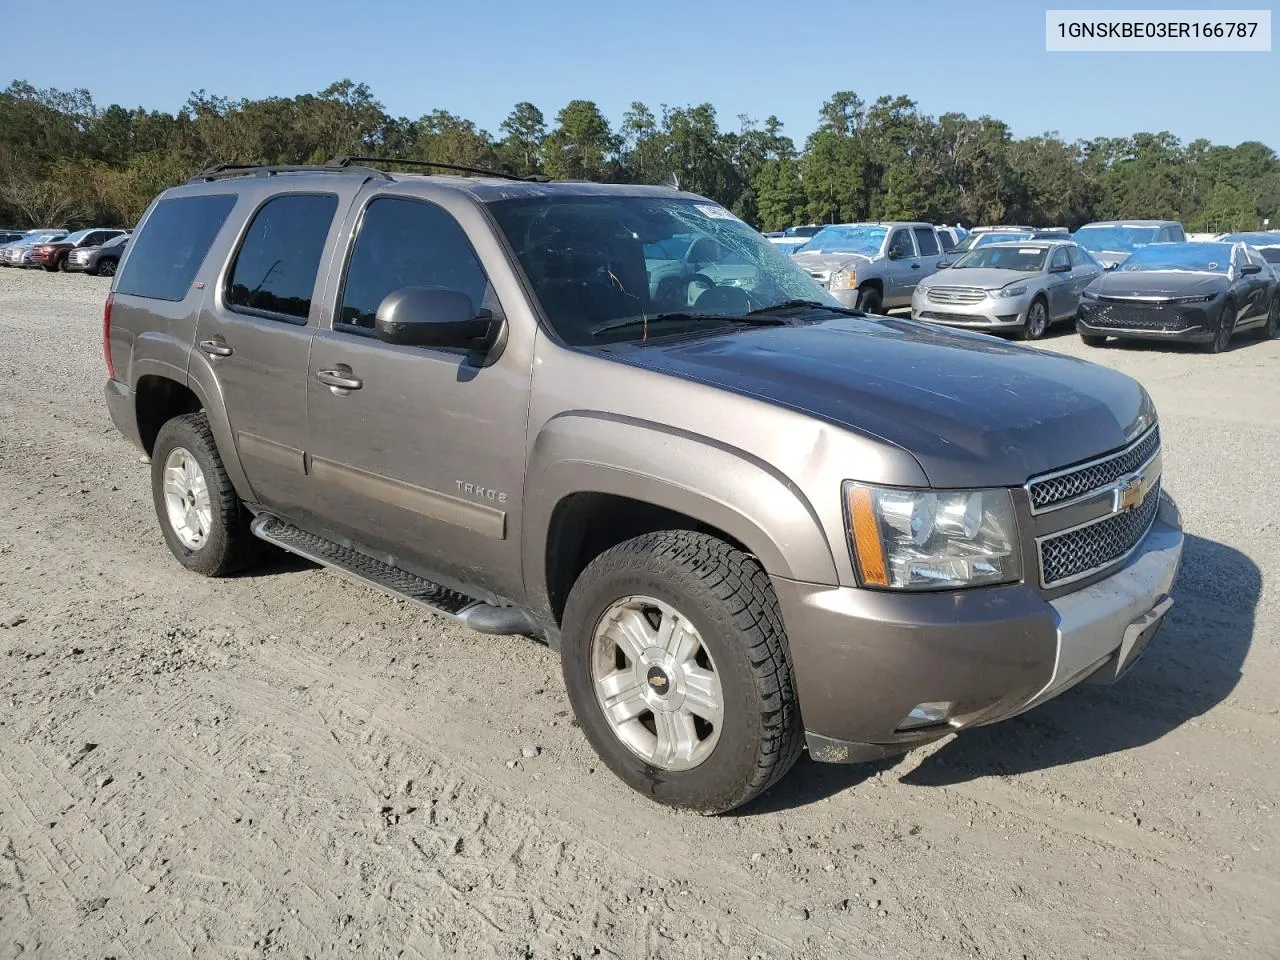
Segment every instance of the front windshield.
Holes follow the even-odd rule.
[[[1178,244],[1155,244],[1136,250],[1120,267],[1120,271],[1185,271],[1215,273],[1226,273],[1231,263],[1232,245],[1223,243],[1182,243]]]
[[[873,225],[835,225],[822,228],[804,245],[797,250],[796,254],[811,253],[823,254],[838,253],[851,253],[871,257],[877,255],[880,251],[887,233],[887,227]]]
[[[975,249],[966,254],[954,263],[951,270],[959,270],[973,268],[1004,269],[1025,272],[1037,272],[1042,271],[1048,250],[1042,247],[1020,247],[988,246],[982,249]]]
[[[578,346],[647,340],[651,337],[726,327],[749,313],[796,301],[808,301],[839,308],[839,303],[778,248],[720,206],[711,202],[658,196],[573,195],[496,200],[487,204],[528,278],[550,324],[565,342]]]
[[[1111,225],[1109,226],[1086,226],[1077,231],[1072,237],[1079,245],[1092,252],[1130,252],[1143,245],[1154,242],[1159,228],[1130,226]]]

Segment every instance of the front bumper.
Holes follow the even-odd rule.
[[[912,319],[936,324],[974,329],[1013,330],[1024,326],[1032,298],[1028,296],[997,299],[989,296],[973,304],[941,304],[930,301],[926,295],[916,294],[913,298],[911,308]]]
[[[1124,566],[1104,579],[1050,601],[1029,583],[943,593],[899,593],[817,585],[773,578],[789,637],[799,697],[811,754],[820,761],[859,762],[897,753],[972,726],[996,722],[1032,708],[1089,678],[1113,682],[1138,658],[1171,603],[1168,595],[1180,562],[1183,538],[1176,506],[1164,493],[1154,526]],[[946,722],[904,730],[908,715],[916,705],[940,701],[954,704]]]
[[[1077,331],[1084,335],[1182,342],[1201,343],[1213,341],[1222,304],[1215,300],[1199,304],[1145,304],[1082,300],[1077,317]]]

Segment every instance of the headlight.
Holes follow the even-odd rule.
[[[993,296],[999,298],[1010,298],[1022,295],[1027,292],[1028,287],[1024,284],[1010,287],[1005,287],[991,292]]]
[[[1172,298],[1169,302],[1180,304],[1185,304],[1204,303],[1212,301],[1216,297],[1216,293],[1211,295],[1178,297]]]
[[[851,269],[837,271],[832,273],[830,279],[829,289],[834,290],[847,290],[856,289],[856,271]]]
[[[1005,490],[940,491],[877,487],[849,481],[843,484],[849,540],[864,585],[907,590],[938,590],[1017,581],[1021,572],[1011,495]]]

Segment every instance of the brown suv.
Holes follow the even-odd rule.
[[[747,802],[782,776],[806,744],[816,760],[852,762],[876,758],[1029,709],[1084,679],[1114,681],[1140,653],[1165,614],[1183,543],[1177,510],[1161,489],[1159,428],[1150,398],[1136,382],[1109,369],[989,338],[846,309],[784,254],[718,204],[668,188],[393,174],[342,159],[322,168],[215,169],[155,200],[128,247],[104,314],[108,408],[117,427],[151,456],[155,507],[168,547],[189,570],[216,576],[249,566],[266,540],[488,633],[537,635],[560,651],[568,696],[591,745],[625,782],[660,802],[715,813]]]

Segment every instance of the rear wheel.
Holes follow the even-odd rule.
[[[1223,305],[1219,315],[1218,321],[1213,340],[1208,343],[1206,347],[1207,352],[1215,354],[1226,351],[1229,347],[1234,325],[1235,308],[1233,303],[1226,301]]]
[[[709,814],[721,813],[750,801],[786,774],[800,753],[803,733],[785,632],[772,586],[756,560],[711,535],[673,529],[644,535],[607,550],[589,564],[571,590],[563,617],[561,654],[567,692],[580,726],[604,763],[630,787],[661,803]]]
[[[880,293],[875,287],[864,287],[859,292],[857,303],[859,309],[867,313],[874,314],[880,314],[882,311],[882,298]]]
[[[239,571],[259,556],[258,541],[249,530],[250,517],[229,480],[204,413],[174,417],[161,427],[151,454],[151,473],[154,505],[164,538],[174,556],[188,569],[207,576],[220,576]]]
[[[1280,331],[1280,290],[1273,294],[1266,322],[1263,326],[1255,328],[1253,333],[1256,338],[1262,340],[1275,339]]]

